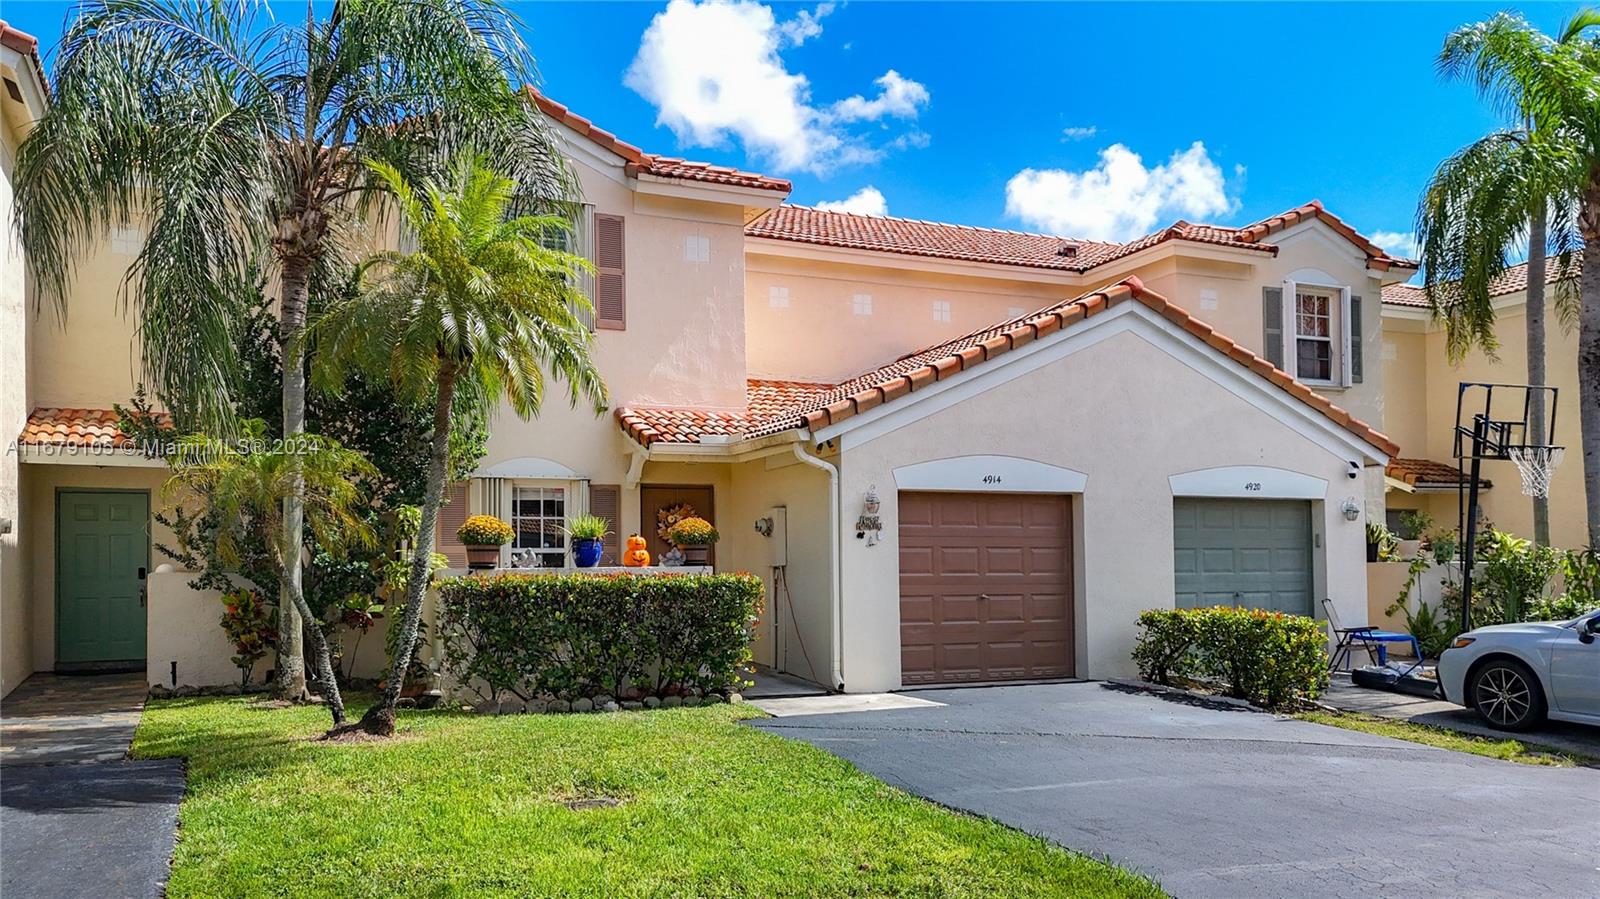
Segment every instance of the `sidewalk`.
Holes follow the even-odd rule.
[[[0,703],[0,896],[10,899],[50,899],[87,896],[158,897],[163,893],[176,836],[177,810],[187,782],[181,760],[130,761],[127,754],[143,708],[146,687],[140,675],[108,675],[75,677],[34,674]]]
[[[1360,713],[1448,729],[1494,739],[1514,739],[1555,750],[1600,758],[1600,728],[1556,722],[1549,722],[1535,730],[1524,733],[1512,733],[1487,727],[1471,710],[1437,699],[1419,697],[1403,693],[1361,688],[1352,685],[1348,673],[1341,672],[1333,675],[1329,688],[1319,701],[1341,711]]]

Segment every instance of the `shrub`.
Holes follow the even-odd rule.
[[[1164,685],[1179,679],[1225,683],[1231,696],[1271,708],[1314,697],[1327,685],[1326,639],[1321,623],[1315,619],[1262,610],[1218,606],[1213,608],[1148,610],[1139,617],[1140,632],[1133,655],[1142,677]]]
[[[579,515],[573,518],[567,529],[569,535],[575,540],[601,540],[610,532],[609,523],[606,519],[592,515]]]
[[[1473,620],[1476,625],[1527,621],[1529,611],[1544,604],[1548,597],[1546,592],[1550,582],[1562,563],[1562,552],[1549,546],[1535,546],[1530,541],[1502,531],[1492,530],[1482,555],[1484,562],[1482,580],[1474,592]]]
[[[764,584],[751,575],[537,575],[514,574],[457,578],[441,582],[439,623],[447,669],[464,684],[487,683],[490,695],[506,689],[525,699],[544,694],[567,698],[603,693],[620,697],[634,691],[661,695],[681,686],[711,691],[735,687],[749,664],[751,629],[760,611]]]
[[[1403,511],[1399,517],[1399,538],[1405,540],[1416,540],[1421,539],[1426,531],[1432,527],[1433,520],[1430,514],[1424,511]]]
[[[706,546],[714,544],[720,539],[720,534],[710,522],[698,517],[690,517],[676,522],[668,531],[668,539],[676,546]]]
[[[471,516],[457,529],[457,538],[462,544],[470,546],[503,546],[510,543],[514,536],[514,532],[509,524],[495,516],[479,514]]]

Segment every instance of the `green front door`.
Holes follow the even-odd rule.
[[[1309,502],[1256,499],[1177,498],[1174,502],[1174,526],[1176,607],[1189,608],[1222,605],[1266,609],[1298,615],[1313,616],[1311,508]]]
[[[57,501],[57,665],[68,666],[118,662],[142,662],[146,655],[146,610],[142,591],[141,570],[149,565],[149,495],[141,491],[59,491]]]

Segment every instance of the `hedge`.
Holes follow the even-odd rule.
[[[763,581],[748,574],[674,575],[508,574],[451,578],[440,583],[439,624],[447,670],[464,684],[487,683],[490,697],[505,689],[526,700],[542,694],[564,699],[604,694],[616,696],[661,695],[692,688],[709,691],[734,689],[749,666],[752,628],[761,610]]]
[[[1316,697],[1327,685],[1327,639],[1321,623],[1311,618],[1263,610],[1221,606],[1211,608],[1146,610],[1138,619],[1140,633],[1132,656],[1143,679],[1167,685],[1179,680],[1212,682],[1226,685],[1230,695],[1260,705],[1275,707]]]

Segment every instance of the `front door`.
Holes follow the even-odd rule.
[[[141,663],[146,657],[146,611],[140,575],[149,563],[149,495],[143,491],[59,491],[57,499],[57,656],[58,666],[96,666],[108,663]]]
[[[681,510],[715,524],[713,487],[693,485],[643,485],[640,490],[641,514],[641,531],[646,540],[653,564],[658,564],[663,555],[673,547],[659,534],[662,513],[667,510]],[[715,549],[713,545],[710,561],[715,564]]]

